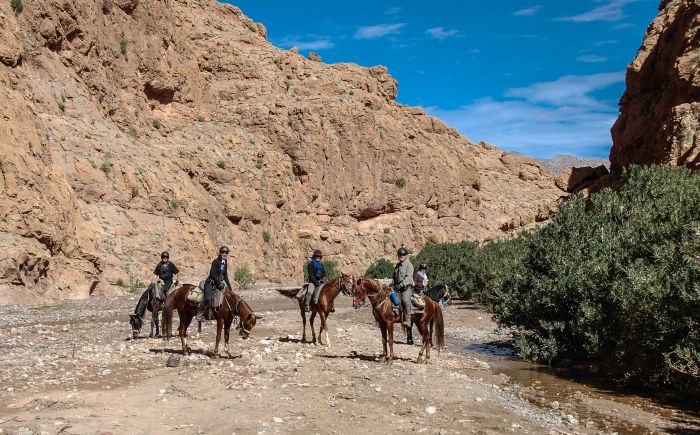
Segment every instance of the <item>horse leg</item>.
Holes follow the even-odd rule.
[[[391,360],[395,359],[394,350],[393,351],[394,338],[393,340],[394,332],[394,325],[393,321],[389,321],[387,325],[388,335],[389,344],[389,348],[390,352],[389,357]]]
[[[416,324],[418,331],[421,335],[422,339],[421,349],[418,356],[416,363],[423,363],[423,356],[426,350],[426,346],[429,341],[426,336],[426,327],[422,319],[415,323]]]
[[[309,321],[310,327],[312,334],[312,343],[316,345],[316,335],[314,327],[314,319],[316,315],[316,313],[315,309],[312,309],[311,315]]]
[[[155,327],[155,336],[153,337],[159,337],[160,335],[159,320],[159,316],[160,314],[157,305],[154,305],[153,315],[152,318],[152,322]]]
[[[326,342],[330,349],[330,343],[328,339],[328,330],[326,324],[326,315],[323,311],[319,311],[318,314],[319,314],[320,322],[319,338],[319,342],[322,346],[323,344],[322,338],[323,336],[323,332],[325,331],[327,341]]]
[[[232,320],[227,320],[224,324],[224,334],[225,346],[224,350],[226,354],[230,356],[229,345],[230,328],[231,326]]]
[[[223,326],[223,319],[219,318],[218,320],[217,318],[217,331],[215,345],[213,357],[218,357],[219,355],[218,349],[220,340],[221,338]]]
[[[178,333],[180,337],[183,351],[183,356],[187,356],[188,354],[186,336],[186,331],[185,320],[181,315],[179,318]]]
[[[380,324],[380,327],[382,336],[383,350],[383,355],[382,357],[385,363],[388,359],[387,354],[388,356],[387,347],[387,325],[385,324]]]
[[[198,319],[198,334],[201,334],[202,330],[202,321],[199,321]]]
[[[306,317],[305,308],[301,303],[300,305],[301,313],[303,329],[302,338],[302,343],[306,343],[307,342],[306,335]]]

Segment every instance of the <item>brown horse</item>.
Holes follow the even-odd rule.
[[[207,310],[204,317],[208,320],[217,320],[217,335],[213,354],[215,357],[219,355],[218,351],[222,330],[224,329],[225,352],[230,355],[228,345],[230,328],[235,318],[239,318],[238,328],[240,336],[244,339],[248,337],[257,320],[261,319],[240,296],[227,289],[224,293],[224,298],[220,307],[216,310]],[[186,284],[170,293],[166,299],[163,312],[164,320],[163,326],[166,342],[172,335],[172,318],[173,310],[177,309],[179,317],[178,331],[182,343],[183,355],[187,355],[191,352],[186,340],[187,329],[198,311],[199,303],[187,299],[189,291],[197,287],[190,284]]]
[[[320,291],[317,304],[312,302],[311,307],[311,313],[309,322],[312,334],[312,343],[316,344],[316,335],[314,327],[314,318],[318,313],[321,323],[318,336],[319,344],[323,345],[322,338],[322,332],[326,331],[326,345],[330,346],[327,324],[327,319],[334,307],[334,301],[340,292],[348,296],[351,294],[348,288],[352,283],[353,279],[349,276],[345,274],[341,274],[341,276],[330,280],[324,284]],[[297,295],[301,289],[296,289],[292,290],[278,290],[279,293],[290,298],[298,301],[302,319],[303,329],[302,342],[306,342],[306,314],[303,300],[299,300]]]
[[[383,357],[385,361],[395,358],[393,350],[393,328],[396,321],[389,296],[390,288],[385,285],[381,285],[378,281],[362,277],[353,282],[354,308],[359,309],[369,300],[373,308],[373,313],[382,333],[383,348],[384,352]],[[430,358],[430,351],[432,340],[429,324],[434,321],[438,354],[444,346],[444,325],[442,308],[427,295],[421,294],[425,304],[424,313],[412,313],[411,322],[416,325],[423,341],[421,349],[416,362],[419,363],[423,362],[427,363]],[[387,342],[390,350],[387,356]],[[425,360],[422,359],[425,352]]]

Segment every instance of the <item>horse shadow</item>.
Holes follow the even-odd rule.
[[[348,355],[318,355],[319,357],[333,359],[343,359],[358,360],[372,362],[380,362],[382,356],[361,354],[353,351]],[[394,360],[399,361],[409,362],[413,362],[413,359],[402,357],[395,357]]]
[[[279,342],[284,343],[300,343],[305,344],[310,342],[305,342],[300,339],[296,338],[283,337],[279,337],[278,340]]]
[[[222,359],[231,360],[238,359],[242,358],[242,355],[225,354],[221,354],[221,353],[217,356],[214,355],[213,351],[210,351],[202,349],[190,349],[190,354],[197,354],[207,356],[213,359]],[[156,348],[150,348],[148,351],[157,354],[171,354],[182,355],[182,349]]]

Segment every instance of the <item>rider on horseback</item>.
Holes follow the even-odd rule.
[[[174,281],[174,276],[178,274],[179,270],[174,263],[169,260],[169,252],[165,251],[161,253],[161,260],[155,268],[154,273],[154,277],[153,281],[155,282],[156,278],[162,280],[164,284],[163,288],[163,292],[166,297]]]
[[[411,315],[412,306],[411,297],[413,293],[413,279],[414,269],[412,264],[408,259],[408,250],[402,246],[397,252],[398,261],[394,268],[393,281],[393,286],[394,290],[400,293],[401,321],[402,324],[410,333]],[[412,334],[408,333],[407,344],[413,344],[412,338]]]
[[[428,267],[427,263],[421,263],[418,270],[414,276],[415,288],[416,292],[422,293],[428,290],[429,286],[429,282],[427,272]]]
[[[323,257],[322,252],[316,248],[310,261],[307,266],[307,271],[309,283],[308,284],[307,292],[304,298],[305,311],[307,312],[311,311],[310,304],[318,296],[314,294],[321,290],[320,289],[324,281],[326,274],[323,264],[321,261]]]
[[[232,289],[227,272],[227,263],[228,255],[230,251],[228,247],[222,246],[219,250],[219,256],[212,262],[208,278],[206,280],[204,287],[204,297],[199,309],[200,317],[209,306],[213,289],[215,288],[222,289],[227,285],[229,289]]]

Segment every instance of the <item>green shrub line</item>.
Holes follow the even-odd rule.
[[[481,303],[501,326],[515,330],[514,347],[523,358],[544,363],[561,363],[567,361],[593,361],[606,373],[625,383],[649,386],[669,385],[690,391],[700,387],[700,211],[700,175],[687,169],[661,166],[633,167],[625,171],[623,188],[618,192],[605,189],[587,199],[580,195],[571,197],[547,226],[511,239],[488,242],[480,246],[474,242],[428,245],[413,259],[415,263],[427,262],[434,281],[444,282],[459,295]]]

